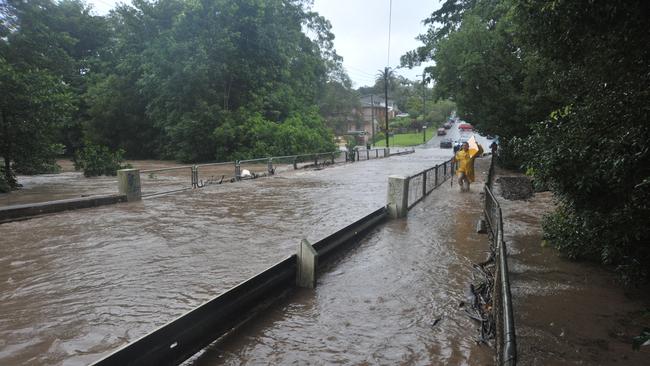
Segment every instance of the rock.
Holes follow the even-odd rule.
[[[533,187],[531,181],[528,177],[522,176],[514,176],[512,177],[502,177],[498,178],[496,182],[500,187],[500,192],[502,197],[509,200],[522,200],[530,198],[533,196]]]

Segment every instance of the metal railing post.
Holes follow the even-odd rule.
[[[423,172],[422,185],[422,195],[423,197],[427,195],[427,171],[425,171]]]
[[[235,163],[235,178],[236,180],[240,180],[241,178],[241,169],[240,160],[237,160]]]
[[[434,187],[437,187],[438,185],[438,169],[439,165],[436,165],[435,168],[435,174]]]
[[[267,171],[269,175],[273,175],[274,174],[274,170],[273,165],[272,158],[269,158],[267,164]]]

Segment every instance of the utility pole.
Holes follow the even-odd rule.
[[[425,74],[423,71],[422,78],[423,96],[423,125],[425,125],[426,108],[425,105],[425,93],[426,89],[425,82]]]
[[[371,94],[371,116],[372,134],[372,140],[371,140],[373,147],[374,145],[375,130],[374,121],[374,96],[375,95]]]
[[[389,148],[389,133],[388,112],[388,67],[385,67],[384,74],[384,83],[385,105],[385,125],[386,137],[385,135],[386,143],[386,147]]]

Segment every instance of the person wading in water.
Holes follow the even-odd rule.
[[[483,153],[483,149],[481,145],[477,143],[478,151],[472,155],[469,150],[469,144],[465,141],[454,157],[452,162],[456,163],[457,169],[458,181],[461,192],[468,192],[470,189],[470,183],[475,181],[474,170],[474,160]],[[464,187],[466,182],[466,188]]]

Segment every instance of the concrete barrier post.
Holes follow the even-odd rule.
[[[409,181],[407,177],[391,175],[393,176],[389,176],[387,200],[387,205],[389,216],[392,218],[399,218],[407,216],[408,208],[408,201]]]
[[[117,171],[118,183],[118,188],[119,194],[127,196],[127,201],[134,201],[141,200],[141,192],[140,173],[139,169],[122,169]]]
[[[384,157],[389,157],[390,155],[390,148],[385,148],[384,151]]]
[[[306,239],[303,239],[298,246],[297,257],[297,262],[296,285],[300,287],[309,288],[314,288],[316,284],[316,268],[318,264],[318,253]]]

